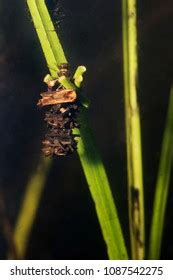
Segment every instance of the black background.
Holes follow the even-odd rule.
[[[87,67],[84,84],[85,91],[91,103],[89,115],[98,146],[101,152],[112,188],[128,247],[129,245],[126,181],[126,153],[124,119],[122,60],[121,1],[88,0],[84,1],[74,0],[58,0],[59,14],[62,19],[57,28],[64,50],[73,72],[77,66],[82,64]],[[5,199],[6,207],[10,222],[14,226],[26,184],[31,174],[36,168],[40,159],[41,141],[44,134],[43,114],[39,111],[36,105],[40,93],[45,87],[42,81],[47,71],[46,63],[25,1],[3,0],[0,5],[0,133],[1,137],[0,152],[0,187]],[[93,202],[90,196],[80,164],[78,157],[75,153],[69,158],[55,158],[49,175],[29,242],[26,259],[107,259],[106,249],[97,219]],[[170,88],[173,76],[173,4],[171,0],[138,0],[139,78],[138,87],[141,115],[144,173],[146,224],[147,242],[151,218],[153,197],[162,137]],[[162,259],[173,259],[172,226],[173,213],[172,208],[173,197],[172,188],[170,188],[162,249]],[[0,255],[2,259],[6,258],[6,241],[1,229],[0,236]],[[54,8],[57,1],[46,1],[51,12]]]

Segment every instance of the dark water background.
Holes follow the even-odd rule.
[[[91,122],[100,151],[104,160],[115,198],[126,239],[128,245],[128,225],[126,179],[126,162],[123,96],[121,18],[121,1],[89,0],[85,1],[73,0],[59,0],[60,16],[65,15],[59,26],[58,30],[67,58],[70,63],[72,72],[79,64],[86,65],[87,71],[84,84],[85,90],[91,102],[89,113]],[[25,1],[3,0],[0,5],[0,131],[1,138],[0,153],[0,187],[3,192],[10,223],[14,225],[27,181],[32,171],[36,168],[40,158],[41,140],[44,134],[43,121],[43,115],[37,108],[36,104],[40,93],[45,87],[42,81],[47,71],[46,65]],[[77,155],[66,158],[56,158],[47,181],[29,243],[27,254],[27,259],[103,259],[107,258],[106,250],[97,220],[94,208]],[[139,80],[138,84],[141,113],[143,152],[146,217],[147,235],[149,229],[152,207],[153,196],[158,164],[161,142],[170,88],[173,77],[173,6],[172,0],[138,0]],[[172,224],[173,214],[172,205],[173,199],[172,182],[167,210],[162,251],[162,259],[173,259],[173,245],[172,240],[173,228]],[[0,236],[0,256],[3,260],[6,256],[6,243],[1,229]],[[54,9],[56,1],[48,0],[49,9]]]

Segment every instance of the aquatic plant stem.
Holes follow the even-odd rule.
[[[169,187],[171,171],[172,164],[173,158],[173,86],[171,89],[166,120],[165,128],[164,132],[162,145],[161,149],[161,153],[158,171],[154,201],[153,212],[151,224],[151,228],[149,244],[149,252],[148,259],[159,259],[160,255],[161,246],[163,233],[164,221],[166,209],[166,205],[168,196]]]
[[[87,109],[83,107],[82,111],[81,120],[82,126],[80,130],[81,139],[78,144],[79,146],[78,150],[79,155],[88,184],[93,200],[94,200],[97,214],[102,231],[104,239],[106,243],[108,252],[109,259],[127,259],[128,257],[123,237],[122,232],[114,202],[109,184],[105,170],[99,153],[97,149],[92,132],[89,125],[87,115]]]
[[[87,181],[96,207],[96,211],[98,216],[104,239],[107,245],[108,255],[110,259],[126,259],[128,258],[126,249],[120,224],[107,177],[101,158],[98,152],[88,125],[86,114],[86,108],[81,108],[81,120],[83,128],[80,131],[81,136],[79,140],[78,148],[78,152]],[[66,59],[59,40],[55,31],[44,1],[42,0],[28,0],[27,2],[42,48],[49,68],[52,75],[55,76],[56,72],[55,67],[61,63],[65,63]],[[17,239],[19,241],[22,237],[20,233]]]
[[[123,40],[123,56],[124,78],[124,88],[125,110],[126,137],[127,145],[127,156],[128,178],[128,185],[129,219],[130,229],[131,247],[132,259],[143,259],[145,255],[144,213],[144,204],[143,183],[142,160],[141,134],[140,121],[140,114],[137,99],[137,84],[138,66],[137,43],[136,9],[136,0],[122,0],[122,18]]]
[[[51,164],[51,160],[46,158],[41,158],[41,160],[38,167],[31,176],[27,184],[25,192],[19,212],[14,231],[14,240],[17,250],[19,260],[20,259],[24,259],[28,244],[29,238],[35,218],[40,201],[41,197],[46,181],[47,177]]]

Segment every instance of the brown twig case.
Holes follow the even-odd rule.
[[[79,112],[79,108],[78,104],[76,91],[70,89],[60,88],[56,90],[52,90],[48,84],[48,91],[40,94],[42,98],[38,101],[37,105],[40,107],[48,107],[49,109],[45,114],[45,120],[47,124],[48,130],[47,135],[46,133],[45,138],[42,142],[43,144],[43,148],[42,150],[45,156],[50,156],[54,155],[61,156],[65,156],[72,153],[73,151],[77,149],[77,142],[75,138],[80,135],[74,135],[72,131],[73,128],[77,128],[80,126],[77,122],[77,113]],[[60,70],[57,76],[65,75],[69,76],[69,71],[66,64],[62,64],[59,68]]]

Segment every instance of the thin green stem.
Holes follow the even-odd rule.
[[[95,203],[96,209],[104,239],[107,245],[108,254],[110,259],[126,259],[128,258],[126,249],[120,224],[107,177],[104,166],[95,144],[93,138],[88,122],[85,108],[81,108],[81,124],[82,122],[80,133],[81,136],[78,145],[78,152],[87,181],[93,198]],[[43,51],[49,68],[52,75],[56,77],[56,72],[60,63],[66,62],[66,60],[62,47],[55,31],[48,12],[44,0],[27,0],[28,5]],[[16,232],[16,238],[19,242],[23,237]],[[74,86],[70,82],[66,81],[69,88]]]
[[[143,259],[145,252],[145,245],[144,222],[144,204],[143,185],[142,162],[141,132],[140,123],[140,115],[139,108],[137,100],[137,93],[136,82],[138,71],[137,41],[136,12],[136,0],[122,0],[122,17],[123,39],[124,72],[124,88],[125,110],[126,129],[127,151],[128,180],[128,190],[129,212],[130,234],[131,239],[131,243],[132,259]]]
[[[60,43],[59,38],[58,38],[49,14],[46,5],[45,5],[43,0],[37,0],[33,1],[28,0],[27,2],[29,8],[32,13],[32,17],[38,37],[42,47],[48,66],[50,72],[53,76],[57,76],[58,65],[62,63],[66,63],[67,61]]]
[[[122,234],[122,232],[117,213],[113,199],[111,191],[107,177],[101,158],[94,140],[94,138],[88,122],[87,111],[84,107],[82,110],[81,121],[82,125],[80,131],[81,138],[79,142],[79,146],[78,151],[79,155],[88,184],[93,200],[94,200],[97,214],[100,224],[105,242],[106,242],[108,253],[109,259],[126,259],[128,258]]]
[[[38,168],[31,176],[26,187],[26,189],[19,212],[14,231],[14,240],[17,250],[19,260],[20,259],[24,259],[27,248],[29,238],[35,218],[41,197],[44,188],[48,173],[50,168],[51,162],[48,158],[41,159],[41,163],[39,164]]]
[[[163,231],[165,216],[168,194],[170,179],[171,171],[173,156],[173,87],[172,87],[168,106],[168,110],[166,119],[166,123],[164,132],[162,145],[161,149],[161,153],[158,172],[156,184],[153,212],[151,226],[149,246],[149,254],[148,259],[159,259],[160,255],[161,245],[162,241]]]

